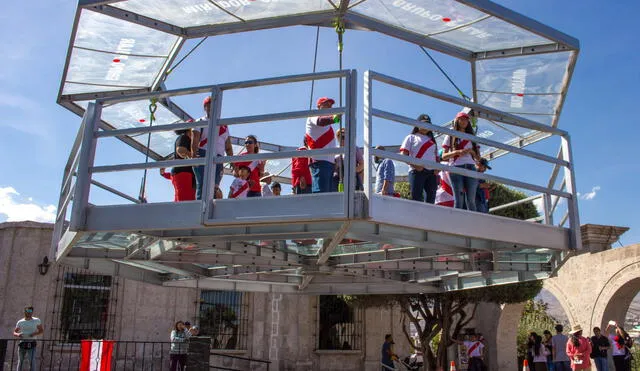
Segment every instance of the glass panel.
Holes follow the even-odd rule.
[[[156,30],[123,20],[88,10],[82,10],[77,32],[74,42],[74,46],[82,47],[117,53],[157,56],[165,56],[169,54],[178,38],[177,36]]]
[[[127,58],[120,59],[112,54],[97,52],[74,48],[71,57],[66,78],[67,82],[71,82],[100,85],[117,86],[117,89],[138,88],[150,87],[157,76],[166,59],[155,57],[140,57],[126,56]],[[79,93],[91,91],[96,91],[89,86],[84,92],[77,85],[73,91]],[[68,94],[66,84],[64,94]]]
[[[539,114],[555,115],[555,107],[561,96],[562,84],[570,56],[570,52],[554,53],[477,61],[476,65],[477,77],[478,103],[501,110],[518,114],[538,122],[550,123],[550,117],[539,116]]]
[[[126,10],[182,27],[190,27],[214,24],[230,23],[239,21],[237,17],[248,20],[298,14],[328,9],[334,9],[327,0],[310,0],[306,1],[292,0],[225,0],[206,1],[200,0],[165,0],[155,1],[151,7],[147,0],[130,0],[116,3],[111,5]]]
[[[354,7],[353,11],[376,19],[383,22],[415,32],[427,35],[445,31],[467,23],[476,21],[487,15],[477,10],[452,0],[443,1],[429,0],[414,0],[410,1],[400,0],[391,1],[387,0],[368,0]]]
[[[434,39],[455,45],[468,50],[477,51],[499,50],[502,49],[551,43],[551,41],[536,34],[494,17],[491,17],[475,23],[471,25],[433,36]]]
[[[149,101],[134,101],[121,103],[103,108],[102,115],[102,119],[113,126],[118,129],[149,126]],[[150,149],[163,156],[173,153],[174,149],[174,143],[177,137],[175,133],[171,132],[156,132],[151,135],[151,142]],[[162,105],[158,104],[153,125],[165,125],[183,121]],[[147,142],[148,134],[141,134],[132,137],[139,142],[146,146]]]

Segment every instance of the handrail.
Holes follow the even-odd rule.
[[[370,149],[369,151],[371,155],[379,157],[392,159],[397,161],[410,163],[411,164],[425,167],[431,169],[436,169],[480,179],[491,180],[499,183],[508,184],[513,186],[543,193],[547,193],[570,199],[574,197],[568,192],[563,192],[532,184],[509,179],[507,178],[490,175],[479,172],[442,164],[440,163],[389,152],[376,149]]]
[[[505,209],[511,207],[535,200],[543,197],[543,195],[542,194],[538,194],[533,196],[528,197],[515,201],[504,204],[494,207],[489,210],[489,212],[493,212]]]
[[[215,85],[208,85],[196,87],[167,90],[159,92],[149,92],[122,97],[97,99],[96,102],[102,104],[113,104],[137,100],[156,99],[194,94],[210,93],[212,89],[217,87],[222,90],[230,90],[288,83],[302,82],[312,80],[318,80],[338,78],[348,76],[349,70],[336,70],[326,72],[302,74],[244,81],[235,82]]]
[[[244,357],[240,356],[230,355],[219,353],[215,353],[216,350],[212,350],[211,349],[210,354],[211,355],[221,356],[234,359],[246,360],[248,361],[262,363],[271,364],[272,362],[268,360],[256,359],[248,357]]]

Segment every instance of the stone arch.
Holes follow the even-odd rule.
[[[590,329],[596,326],[604,327],[609,320],[623,321],[630,304],[634,297],[640,290],[640,260],[629,264],[622,267],[610,277],[598,294],[594,302],[589,325]]]
[[[557,282],[558,278],[551,278],[545,280],[543,285],[543,289],[549,291],[558,301],[568,318],[570,324],[572,325],[577,323],[576,316],[576,309],[573,304],[569,296],[563,291],[561,287]]]

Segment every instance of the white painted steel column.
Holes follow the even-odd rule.
[[[570,138],[568,134],[561,137],[562,149],[562,153],[564,160],[570,163],[570,166],[564,168],[564,178],[567,191],[571,194],[571,198],[567,200],[568,204],[568,213],[569,227],[571,231],[571,246],[578,250],[582,250],[582,244],[578,209],[577,190],[575,180],[575,176],[574,167],[572,161],[572,152],[570,142]]]
[[[373,194],[371,181],[373,174],[373,169],[371,155],[370,151],[372,143],[372,115],[371,111],[372,105],[372,82],[370,74],[370,71],[365,71],[364,78],[364,91],[363,89],[364,97],[363,101],[364,117],[364,153],[363,157],[365,162],[364,167],[364,177],[363,182],[364,186],[364,190],[367,200],[370,200]],[[370,208],[372,203],[368,202],[368,215],[371,214]]]
[[[343,170],[343,177],[346,181],[344,194],[345,200],[345,216],[350,219],[354,217],[355,192],[356,180],[356,155],[357,149],[356,145],[357,127],[356,121],[357,95],[357,75],[355,70],[349,70],[345,79],[346,85],[345,115],[347,119],[345,127],[345,156],[348,161],[343,161],[343,166],[346,164]]]
[[[215,86],[211,91],[211,105],[209,113],[208,139],[206,153],[205,172],[203,178],[202,207],[202,223],[211,218],[213,214],[213,201],[215,193],[215,170],[217,163],[217,144],[219,136],[218,124],[220,119],[222,103],[223,92],[219,87]]]
[[[84,229],[86,225],[86,209],[88,204],[91,182],[91,173],[89,170],[94,164],[96,148],[96,140],[95,133],[97,132],[102,110],[102,104],[92,102],[88,104],[86,112],[86,125],[84,129],[77,172],[76,184],[69,229],[72,231],[79,231]]]

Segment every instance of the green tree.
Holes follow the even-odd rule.
[[[556,324],[560,323],[557,319],[547,313],[548,308],[548,304],[538,300],[527,300],[525,304],[518,328],[517,347],[518,358],[524,359],[527,354],[527,346],[529,334],[531,332],[535,332],[542,337],[544,330],[552,331]],[[567,324],[562,324],[566,326]]]

